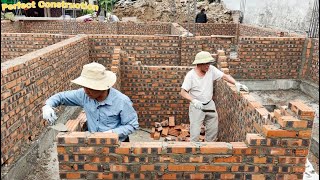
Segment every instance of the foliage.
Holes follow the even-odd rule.
[[[111,12],[113,7],[115,4],[115,3],[119,1],[120,0],[99,0],[99,4],[100,8],[108,12]],[[107,10],[106,8],[107,5]]]
[[[94,10],[91,10],[85,9],[81,11],[81,15],[93,14],[94,12]]]

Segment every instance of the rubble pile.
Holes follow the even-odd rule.
[[[124,17],[136,17],[137,22],[148,22],[152,21],[169,22],[183,23],[190,22],[194,22],[195,17],[198,12],[203,8],[205,8],[208,19],[208,23],[229,23],[233,22],[232,11],[225,8],[225,5],[222,3],[210,3],[206,0],[202,2],[197,2],[197,7],[196,14],[194,11],[193,0],[189,0],[190,2],[186,0],[138,0],[134,1],[128,0],[122,0],[114,6],[113,13],[121,19]]]

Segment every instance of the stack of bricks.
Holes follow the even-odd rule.
[[[188,124],[184,124],[182,123],[178,125],[175,124],[175,118],[173,117],[169,117],[169,120],[161,121],[163,122],[155,122],[155,126],[152,129],[150,136],[152,138],[155,140],[159,140],[161,135],[161,137],[165,137],[164,141],[190,141],[190,125]],[[204,125],[202,125],[199,139],[200,142],[203,142],[205,138],[205,129]]]

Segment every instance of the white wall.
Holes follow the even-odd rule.
[[[245,10],[244,19],[243,23],[252,24],[258,25],[264,27],[271,27],[289,30],[289,31],[304,32],[308,29],[311,18],[312,8],[313,8],[314,0],[252,0],[246,0],[246,5]],[[222,0],[225,4],[228,9],[236,10],[240,10],[240,0]]]

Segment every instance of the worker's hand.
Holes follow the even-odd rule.
[[[42,107],[43,117],[43,119],[45,119],[51,124],[49,125],[53,125],[55,121],[57,118],[56,114],[55,114],[54,110],[51,106],[47,105],[46,105]]]
[[[111,129],[107,131],[102,132],[105,133],[113,133],[112,129]]]
[[[193,105],[194,105],[196,109],[201,109],[199,110],[203,109],[203,105],[204,106],[202,102],[196,99],[194,99],[191,101]]]
[[[237,93],[240,93],[240,90],[245,90],[243,91],[249,92],[249,91],[248,87],[240,83],[236,82],[235,84],[237,91]]]

